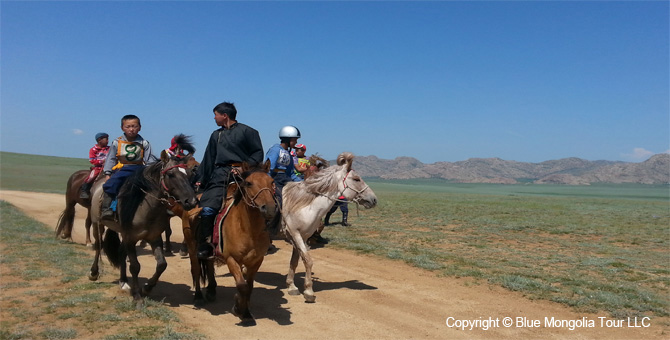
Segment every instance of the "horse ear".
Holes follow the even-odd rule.
[[[265,172],[269,172],[271,167],[271,163],[270,159],[267,159],[263,165],[263,169]]]
[[[168,162],[170,158],[166,151],[164,149],[161,153],[161,161],[165,163],[166,162]]]
[[[241,168],[242,172],[245,172],[250,170],[250,168],[249,164],[245,161],[243,162],[242,163]]]
[[[347,168],[347,172],[351,170],[354,156],[352,153],[348,152],[343,152],[338,156],[337,160],[337,164],[339,165],[343,165]]]

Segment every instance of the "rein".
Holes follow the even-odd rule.
[[[144,194],[150,196],[164,204],[171,207],[180,202],[180,200],[173,196],[169,193],[169,189],[166,185],[164,179],[166,172],[175,168],[179,168],[180,171],[184,172],[188,165],[184,164],[178,164],[162,169],[160,173],[160,184],[163,190],[163,194],[167,198],[159,197],[141,188],[140,189]]]
[[[318,195],[325,197],[334,202],[348,203],[351,202],[345,199],[339,199],[339,197],[343,196],[344,192],[349,189],[357,193],[357,194],[351,201],[356,204],[356,208],[357,216],[359,216],[359,198],[358,196],[368,189],[369,189],[369,185],[366,184],[365,187],[359,190],[352,188],[346,184],[346,180],[351,170],[345,175],[345,176],[342,182],[344,187],[340,193],[339,192],[338,198],[331,198],[330,196],[320,193]]]
[[[266,191],[270,191],[272,197],[276,204],[278,205],[277,199],[274,195],[274,182],[272,186],[272,189],[267,187],[263,188],[256,193],[252,198],[248,196],[246,190],[242,190],[242,186],[238,180],[238,176],[232,176],[234,181],[237,185],[238,189],[241,194],[243,199],[247,205],[253,208],[257,209],[259,208],[255,201],[262,192]]]

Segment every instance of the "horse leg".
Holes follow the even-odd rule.
[[[181,244],[181,248],[179,252],[180,256],[187,256],[188,254],[188,247],[186,241],[183,241]]]
[[[91,241],[91,228],[92,222],[90,212],[90,208],[89,211],[87,214],[86,221],[85,220],[86,238],[86,246],[90,248],[94,246],[93,245]]]
[[[214,260],[207,260],[205,270],[206,268],[206,276],[208,280],[207,290],[206,295],[206,299],[209,301],[216,301],[216,291],[217,283],[215,277],[215,273]]]
[[[136,308],[140,309],[143,303],[142,298],[140,292],[138,276],[141,267],[137,257],[137,252],[134,243],[127,242],[129,243],[124,242],[124,246],[130,263],[129,269],[132,277],[130,283],[130,293],[136,303]],[[125,273],[125,269],[121,271],[123,276]],[[126,262],[123,259],[122,262]]]
[[[153,254],[157,262],[155,272],[153,275],[144,286],[142,290],[142,295],[147,296],[156,285],[160,277],[167,267],[167,262],[164,255],[163,250],[163,242],[161,237],[159,235],[159,238],[153,241],[149,242],[151,246]]]
[[[297,287],[294,282],[294,278],[299,258],[299,253],[297,248],[293,246],[292,253],[290,264],[289,271],[288,271],[286,283],[288,288],[288,295],[299,295],[300,293]]]
[[[170,226],[168,226],[165,230],[165,242],[163,246],[164,251],[166,255],[171,256],[172,254],[172,252],[170,238],[172,234],[172,230]]]
[[[101,241],[101,227],[99,227],[98,223],[94,223],[94,233],[95,243],[93,247],[95,252],[94,262],[93,263],[89,275],[89,280],[93,281],[97,281],[99,277],[99,268],[98,266],[101,253],[102,242]]]
[[[121,290],[126,291],[131,291],[131,287],[128,280],[127,273],[127,266],[126,261],[128,257],[125,247],[121,246],[119,255],[121,259],[119,265],[120,276],[119,277],[119,285]]]
[[[227,264],[230,272],[235,279],[236,287],[238,291],[235,295],[235,303],[232,310],[233,315],[239,317],[244,322],[253,322],[254,319],[249,310],[249,298],[251,293],[251,289],[248,284],[248,282],[244,277],[240,264],[231,256],[226,259]]]
[[[304,288],[303,295],[307,303],[314,303],[316,298],[312,289],[313,282],[312,281],[312,268],[313,262],[304,242],[298,244],[299,252],[304,264],[305,268],[305,273]]]

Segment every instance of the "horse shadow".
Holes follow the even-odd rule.
[[[364,283],[358,280],[350,280],[337,282],[325,281],[322,280],[317,276],[313,274],[312,278],[315,283],[312,288],[313,288],[314,292],[334,290],[342,289],[361,290],[377,290],[379,287],[372,286]],[[295,280],[295,285],[299,287],[304,287],[304,278],[305,274],[304,273],[296,273],[294,280]]]
[[[253,307],[252,313],[256,319],[267,319],[275,321],[280,325],[292,325],[290,310],[281,306],[288,303],[280,286],[283,282],[283,276],[275,273],[258,272],[255,281],[274,287],[270,288],[256,286],[253,291],[252,298]],[[164,303],[171,307],[178,307],[183,305],[194,306],[194,295],[191,285],[183,284],[176,284],[164,281],[159,281],[147,298]],[[227,273],[217,276],[216,300],[195,308],[205,310],[215,316],[219,315],[230,314],[234,304],[234,297],[237,292],[232,275]],[[141,286],[149,280],[140,276],[139,280]],[[254,324],[239,322],[239,326],[249,326]]]

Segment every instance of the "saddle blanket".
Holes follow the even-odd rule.
[[[231,209],[231,207],[237,202],[234,198],[230,200],[229,204],[217,214],[215,221],[212,242],[215,247],[215,255],[219,256],[222,255],[223,247],[223,222],[225,218]]]

